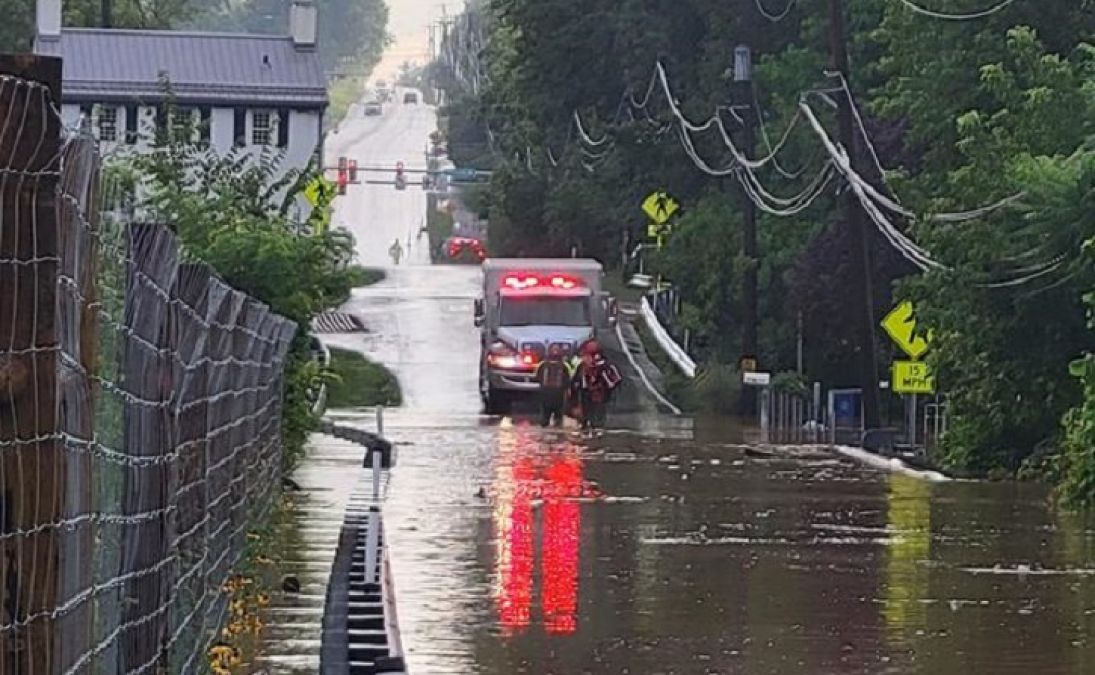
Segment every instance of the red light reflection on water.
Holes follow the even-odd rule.
[[[501,625],[509,630],[529,626],[532,590],[533,556],[533,514],[530,495],[526,490],[518,489],[513,491],[508,511],[508,520],[503,530],[500,544],[507,553],[508,564],[502,566],[502,593],[499,598],[499,612]],[[535,476],[535,468],[530,458],[522,458],[513,464],[513,480],[519,486],[526,484]]]
[[[545,451],[522,429],[516,428],[500,444],[499,468],[494,487],[494,522],[498,544],[495,594],[501,627],[510,632],[516,632],[529,627],[532,622],[533,581],[535,557],[539,552],[541,582],[540,595],[543,624],[549,634],[571,634],[577,629],[581,516],[581,505],[577,500],[595,494],[583,479],[583,464],[575,446],[569,444]],[[535,536],[535,507],[542,503],[539,538]]]
[[[579,504],[570,498],[582,496],[583,491],[581,459],[562,456],[554,459],[546,471],[548,492],[545,496],[542,536],[543,562],[542,606],[546,630],[550,633],[573,633],[576,629],[581,513]]]

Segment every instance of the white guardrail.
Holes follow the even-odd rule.
[[[312,414],[317,416],[322,416],[326,410],[327,393],[327,386],[325,382],[321,385],[312,408]],[[331,360],[331,354],[328,346],[321,341],[319,341],[322,351],[324,366],[330,366]]]
[[[681,346],[676,343],[661,324],[646,297],[641,300],[641,313],[648,328],[659,345],[666,354],[681,371],[685,375],[690,378],[694,378],[696,373],[696,365]]]

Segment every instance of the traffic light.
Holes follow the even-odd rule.
[[[349,174],[349,183],[357,183],[358,178],[357,177],[358,167],[357,160],[351,159],[348,164]]]
[[[346,193],[346,188],[348,176],[348,161],[346,157],[339,157],[337,173],[337,180],[338,194],[343,195]]]
[[[406,186],[406,179],[404,173],[404,166],[403,162],[398,162],[396,166],[395,185],[396,189],[403,190]]]

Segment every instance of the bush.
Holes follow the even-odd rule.
[[[713,414],[730,415],[737,414],[741,392],[741,375],[735,366],[718,363],[712,363],[702,367],[697,374],[694,383],[696,402],[700,410]]]
[[[108,197],[128,200],[141,217],[173,225],[187,255],[207,263],[228,284],[270,306],[273,311],[299,324],[286,363],[283,415],[284,471],[291,472],[316,421],[308,394],[325,376],[312,357],[307,333],[314,316],[347,297],[352,286],[364,274],[351,266],[354,239],[344,230],[326,230],[319,233],[288,215],[302,188],[318,174],[314,168],[284,169],[281,155],[267,152],[257,157],[234,151],[224,156],[191,140],[195,135],[185,131],[161,135],[148,153],[116,159],[107,168],[109,185],[126,192]]]

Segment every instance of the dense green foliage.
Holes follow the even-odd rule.
[[[360,280],[363,272],[351,265],[353,238],[344,230],[328,230],[316,235],[306,223],[297,223],[289,214],[302,188],[315,174],[314,170],[283,169],[276,153],[253,158],[244,153],[221,155],[201,145],[177,139],[192,136],[182,130],[178,137],[161,137],[149,153],[115,160],[108,168],[112,188],[125,185],[136,213],[154,221],[169,223],[177,233],[187,254],[210,265],[225,282],[269,305],[272,310],[299,324],[286,367],[283,431],[286,470],[291,469],[302,454],[307,433],[315,427],[310,393],[329,377],[311,356],[308,332],[313,316],[346,298],[351,287]]]
[[[352,408],[381,405],[388,406],[397,406],[402,404],[402,395],[398,381],[392,373],[385,367],[369,360],[357,352],[338,349],[331,349],[331,369],[336,376],[328,385],[328,394],[327,405],[331,408]]]
[[[797,216],[759,216],[760,260],[741,256],[742,194],[732,179],[707,176],[686,153],[660,87],[646,97],[654,64],[664,63],[678,105],[694,121],[703,121],[720,106],[749,104],[751,96],[728,80],[737,43],[754,49],[756,98],[763,122],[756,157],[765,155],[789,126],[802,96],[836,139],[835,118],[818,89],[834,100],[840,81],[829,77],[828,1],[800,0],[780,22],[763,17],[755,0],[584,0],[482,0],[453,42],[485,62],[483,83],[470,87],[464,51],[434,66],[434,77],[448,92],[449,139],[456,162],[494,168],[490,204],[492,251],[504,254],[567,254],[573,247],[615,265],[625,236],[640,240],[645,226],[637,204],[650,191],[664,187],[685,206],[672,236],[653,264],[682,291],[683,317],[702,361],[733,362],[741,350],[742,271],[759,264],[761,366],[773,372],[793,369],[799,325],[805,341],[805,377],[831,386],[856,384],[854,324],[857,280],[850,265],[851,236],[834,187]],[[1082,299],[1095,283],[1085,243],[1095,235],[1091,200],[1095,123],[1095,4],[1089,0],[1017,2],[975,20],[947,21],[925,16],[894,0],[846,1],[852,90],[864,118],[855,149],[864,177],[918,215],[892,221],[944,265],[923,275],[872,228],[875,315],[885,312],[897,297],[915,300],[919,322],[934,333],[931,360],[949,412],[948,434],[936,460],[957,470],[1017,471],[1033,453],[1056,455],[1067,496],[1081,502],[1095,500],[1095,445],[1092,375],[1067,367],[1093,344]],[[760,182],[775,195],[796,195],[816,172],[823,147],[808,125],[797,125],[773,164],[757,171]],[[697,153],[712,166],[725,167],[731,159],[716,132],[692,133]],[[933,220],[930,215],[978,208],[1020,192],[1024,198],[981,217],[958,222]],[[929,9],[962,14],[986,8],[983,0],[924,0]],[[894,355],[891,344],[877,336],[883,368]],[[582,139],[572,119],[577,111],[595,144]],[[733,115],[724,109],[720,114],[731,134],[738,134]]]

